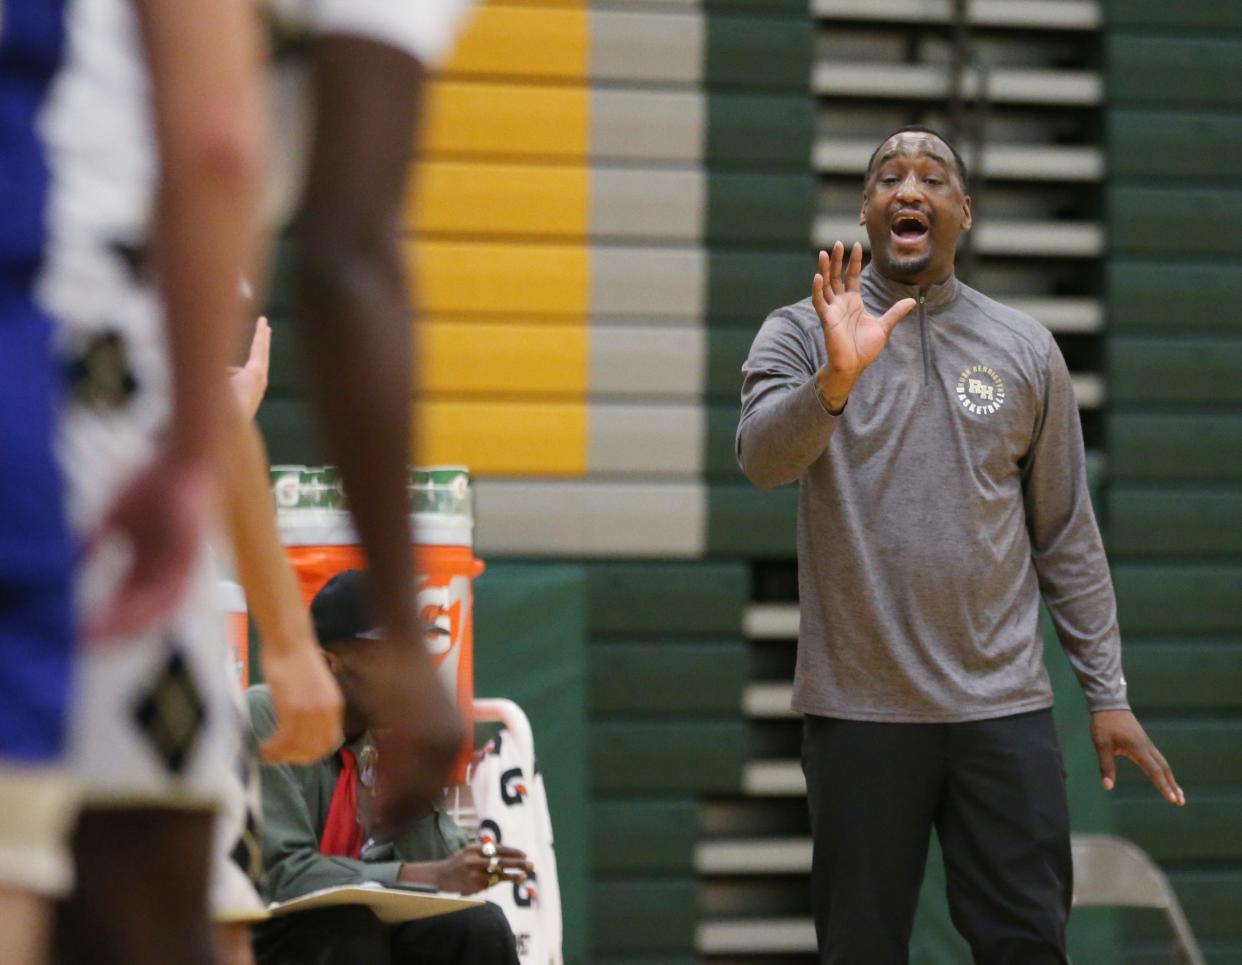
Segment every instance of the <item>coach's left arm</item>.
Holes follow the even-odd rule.
[[[1184,805],[1185,797],[1165,759],[1129,708],[1123,671],[1115,595],[1101,536],[1090,501],[1081,424],[1069,371],[1056,342],[1049,337],[1043,380],[1043,401],[1032,444],[1023,465],[1024,503],[1033,559],[1042,593],[1062,644],[1083,689],[1092,716],[1091,735],[1098,756],[1103,785],[1107,791],[1115,787],[1115,759],[1119,756],[1134,760],[1170,803]]]

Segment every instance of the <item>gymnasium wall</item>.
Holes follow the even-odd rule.
[[[1126,651],[1126,669],[1137,712],[1174,767],[1189,799],[1185,811],[1171,809],[1130,766],[1116,794],[1117,826],[1162,861],[1212,965],[1242,962],[1242,603],[1242,269],[1242,237],[1231,227],[1242,208],[1242,9],[1237,4],[1188,0],[1173,5],[1147,0],[1115,0],[1107,5],[1106,45],[1109,256],[1106,277],[1108,384],[1106,513]],[[1127,963],[1167,962],[1166,932],[1156,916],[1136,914],[1127,918]]]

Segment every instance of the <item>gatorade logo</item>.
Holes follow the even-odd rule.
[[[522,779],[522,772],[520,768],[513,768],[502,773],[500,789],[502,798],[507,805],[511,806],[522,803],[522,799],[527,793],[527,789]]]
[[[522,908],[529,908],[537,899],[536,875],[532,870],[525,881],[514,881],[513,886],[513,899],[516,906]]]
[[[489,818],[480,822],[478,834],[478,838],[481,843],[489,840],[498,846],[502,840],[501,832],[498,824]]]
[[[417,601],[425,645],[431,657],[444,657],[459,641],[462,629],[462,598],[454,599],[453,590],[457,579],[452,579],[446,584],[433,584],[428,580],[419,587]]]

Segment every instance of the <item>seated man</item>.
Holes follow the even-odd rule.
[[[322,888],[368,882],[425,884],[450,893],[471,894],[505,880],[523,880],[530,867],[522,851],[475,842],[446,815],[431,810],[395,835],[383,835],[368,818],[379,761],[368,730],[376,726],[371,709],[384,663],[368,659],[374,640],[380,637],[366,601],[364,573],[351,569],[330,579],[312,601],[311,617],[326,660],[344,695],[344,747],[312,765],[264,764],[261,769],[264,828],[264,889],[269,900],[287,900]],[[354,906],[304,912],[267,922],[255,928],[254,950],[260,965],[299,965],[309,961],[326,965],[402,965],[429,963],[449,965],[518,965],[515,941],[502,910],[491,904],[399,925],[383,925],[366,907]],[[253,736],[261,742],[275,730],[276,723],[268,688],[258,685],[247,692]]]

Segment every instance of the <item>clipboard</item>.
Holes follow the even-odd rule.
[[[434,917],[484,904],[483,900],[439,893],[427,893],[385,887],[377,883],[369,882],[357,885],[338,886],[321,889],[281,902],[274,902],[263,908],[250,909],[232,914],[225,913],[214,916],[214,920],[221,923],[251,924],[300,912],[324,908],[351,905],[367,906],[384,924],[394,924]]]

